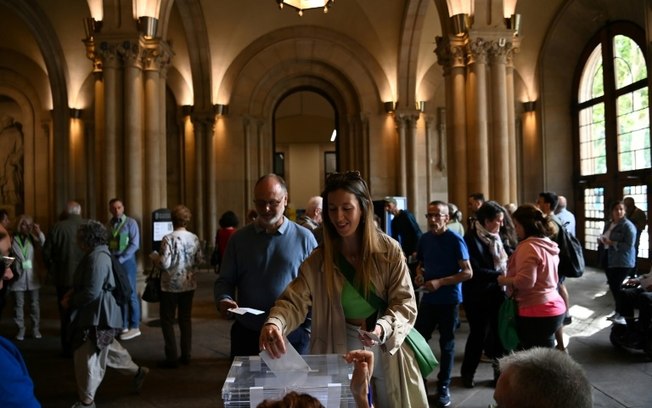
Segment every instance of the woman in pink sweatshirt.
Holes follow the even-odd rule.
[[[512,216],[514,221],[516,232],[520,241],[509,260],[506,275],[498,277],[498,283],[507,287],[508,294],[514,295],[518,305],[517,329],[522,349],[527,349],[538,346],[551,348],[555,346],[554,333],[562,324],[566,309],[565,303],[557,291],[559,254],[558,245],[548,237],[556,233],[557,227],[550,217],[546,216],[533,204],[519,206]]]

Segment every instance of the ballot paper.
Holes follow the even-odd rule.
[[[374,341],[377,343],[381,343],[381,341],[380,339],[375,333],[366,331],[361,329],[358,329],[359,334],[363,336],[365,336]]]
[[[273,374],[283,383],[289,385],[297,385],[304,384],[310,371],[310,367],[288,340],[286,336],[284,338],[286,353],[279,358],[273,358],[266,350],[262,350],[259,354],[262,359]]]
[[[240,315],[243,315],[248,313],[256,315],[259,315],[264,313],[264,311],[252,308],[244,307],[237,307],[239,308],[234,308],[228,309],[229,312]]]

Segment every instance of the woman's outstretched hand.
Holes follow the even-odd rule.
[[[286,349],[283,336],[280,329],[276,325],[267,323],[263,326],[259,340],[259,350],[266,350],[272,358],[280,358],[286,351]]]

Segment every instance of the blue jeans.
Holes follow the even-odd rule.
[[[122,307],[123,324],[123,328],[139,328],[141,316],[140,303],[138,296],[136,280],[137,269],[135,257],[131,257],[122,264],[127,274],[131,286],[132,292],[128,304]]]
[[[440,366],[440,370],[438,376],[438,387],[449,386],[450,382],[454,359],[455,349],[455,342],[454,333],[458,318],[459,304],[427,304],[422,302],[419,307],[415,328],[427,341],[429,341],[435,328],[438,328],[439,334],[439,342],[441,353],[439,360]]]

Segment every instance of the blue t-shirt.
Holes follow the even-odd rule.
[[[467,246],[462,237],[455,233],[447,229],[443,234],[437,235],[431,232],[424,233],[421,237],[418,244],[417,259],[422,263],[425,270],[424,275],[425,281],[454,275],[460,272],[459,262],[462,260],[469,260],[469,255]],[[421,301],[430,304],[457,304],[462,302],[462,298],[461,283],[450,285],[443,286],[433,293],[425,293]]]

